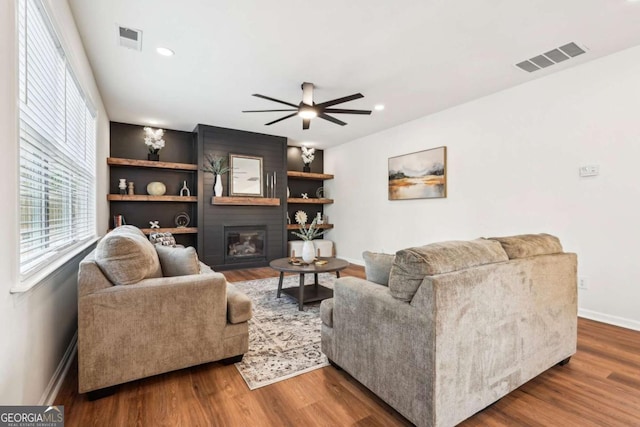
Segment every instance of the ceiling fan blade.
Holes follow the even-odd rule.
[[[314,85],[311,83],[305,82],[303,83],[302,84],[302,88],[303,92],[302,101],[304,104],[312,106],[313,104],[313,91]]]
[[[258,94],[253,94],[252,96],[258,97],[264,99],[279,103],[290,106],[296,108],[298,108],[298,105],[283,101],[277,99],[262,95]]]
[[[275,109],[271,110],[245,110],[241,111],[244,113],[261,112],[280,112],[299,111],[296,109]]]
[[[329,113],[333,113],[333,114],[337,113],[344,114],[354,114],[369,115],[373,112],[370,110],[365,110],[343,109],[339,109],[327,108],[329,109],[324,109],[324,112]]]
[[[283,117],[279,119],[273,121],[265,124],[266,125],[271,125],[281,121],[297,115],[297,111],[296,113],[291,114]]]
[[[321,118],[329,121],[342,126],[347,125],[347,123],[342,121],[323,113],[322,113],[317,116]]]
[[[310,125],[311,119],[303,119],[303,130],[309,129]]]
[[[352,95],[332,100],[328,101],[318,104],[316,104],[316,107],[323,108],[332,106],[338,104],[348,102],[353,100],[362,98],[364,97],[361,93],[357,93]]]

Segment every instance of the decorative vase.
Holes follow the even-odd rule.
[[[159,161],[159,153],[148,153],[148,160],[151,161]]]
[[[221,197],[223,192],[223,187],[221,182],[220,175],[218,174],[215,179],[214,192],[216,197]]]
[[[315,260],[315,250],[314,246],[313,241],[307,240],[309,241],[304,241],[302,248],[302,258],[305,263],[310,264]]]
[[[310,164],[305,163],[303,167],[303,172],[308,172],[312,171],[310,169]]]
[[[147,193],[150,195],[157,196],[161,196],[165,194],[166,192],[166,185],[161,182],[150,182],[147,186]]]

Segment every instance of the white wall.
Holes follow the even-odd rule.
[[[0,325],[0,404],[37,404],[42,398],[55,371],[71,341],[77,327],[76,273],[78,264],[72,264],[60,269],[40,285],[23,294],[10,294],[9,289],[17,284],[18,242],[18,188],[17,83],[17,50],[16,15],[14,1],[0,1],[0,142],[2,149],[0,160],[0,195],[0,216],[2,223],[0,230]],[[73,53],[70,58],[82,85],[90,94],[98,111],[98,166],[97,195],[106,194],[108,185],[105,158],[108,154],[109,122],[66,1],[52,0],[46,3],[55,15],[59,32],[68,51]],[[105,197],[98,197],[98,224],[108,224],[108,212]]]
[[[559,236],[566,250],[578,253],[579,275],[588,277],[589,290],[579,292],[580,314],[640,330],[640,181],[637,174],[640,170],[640,46],[595,61],[532,81],[528,83],[325,151],[325,170],[336,175],[335,181],[326,181],[327,192],[337,201],[325,211],[336,227],[327,237],[335,241],[339,256],[359,261],[363,250],[393,252],[403,248],[437,241],[527,233],[547,232]],[[448,197],[444,199],[387,201],[387,158],[443,145],[448,148]],[[578,177],[578,167],[586,164],[599,164],[600,176],[588,178]]]

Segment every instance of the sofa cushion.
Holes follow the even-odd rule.
[[[392,296],[403,301],[411,301],[425,276],[447,273],[481,265],[505,261],[509,259],[499,242],[485,239],[478,239],[470,241],[453,241],[430,244],[425,246],[405,249],[398,251],[390,273],[389,286]]]
[[[108,233],[97,245],[95,253],[95,262],[106,277],[115,285],[125,285],[134,284],[146,278],[153,278],[162,277],[162,273],[159,260],[155,249],[142,232],[133,226],[121,226]]]
[[[541,234],[530,234],[501,237],[493,237],[489,239],[499,241],[510,259],[524,258],[532,256],[549,254],[562,253],[563,249],[561,244],[558,238],[552,235],[543,233]]]
[[[236,324],[245,322],[251,319],[252,315],[252,303],[248,296],[243,293],[231,284],[227,283],[227,306],[228,322],[232,324]]]
[[[162,244],[156,244],[155,246],[162,270],[163,277],[171,277],[198,274],[200,273],[200,265],[196,251],[193,247],[178,247],[166,246]]]
[[[365,263],[365,274],[367,280],[378,284],[387,286],[389,281],[389,277],[392,265],[395,258],[395,254],[374,253],[366,250],[362,255]]]

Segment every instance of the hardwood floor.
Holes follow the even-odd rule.
[[[248,389],[235,367],[212,363],[157,376],[122,385],[114,395],[92,402],[77,393],[77,365],[75,361],[55,401],[55,405],[65,405],[65,426],[356,426],[405,426],[411,424],[346,373],[330,366],[252,391]],[[553,367],[461,424],[466,426],[640,426],[640,332],[620,328],[584,319],[578,319],[578,351],[567,365]],[[278,273],[268,268],[224,272],[230,282],[268,277],[277,277]],[[341,274],[364,277],[362,267],[350,266]]]

